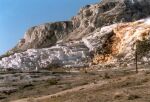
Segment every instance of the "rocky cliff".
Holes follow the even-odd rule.
[[[69,21],[50,23],[49,23],[33,27],[28,30],[25,34],[24,38],[20,40],[20,41],[14,49],[17,50],[26,50],[30,48],[38,48],[49,47],[56,44],[58,42],[62,40],[65,41],[81,39],[84,36],[94,31],[98,28],[116,23],[123,22],[129,22],[138,20],[144,18],[148,17],[150,14],[150,10],[149,12],[150,6],[150,1],[148,0],[102,0],[101,2],[93,5],[87,5],[84,7],[80,9],[79,13],[75,16]]]
[[[149,9],[150,9],[150,0],[102,0],[101,2],[93,5],[87,5],[81,9],[77,15],[73,17],[70,21],[57,22],[53,23],[49,23],[38,26],[33,27],[28,30],[25,34],[24,38],[20,40],[16,47],[11,50],[11,55],[7,57],[2,58],[0,61],[0,68],[8,68],[28,70],[32,69],[33,70],[41,68],[46,68],[51,66],[76,67],[90,66],[92,64],[99,64],[103,65],[107,64],[120,65],[125,64],[129,65],[133,64],[135,49],[135,45],[139,47],[146,46],[145,52],[141,50],[140,63],[145,63],[145,62],[149,63],[150,57],[149,50],[147,50],[149,46],[150,22],[149,18],[150,13]]]

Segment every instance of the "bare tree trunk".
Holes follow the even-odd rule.
[[[138,73],[138,64],[137,61],[138,63],[138,59],[137,56],[138,58],[137,51],[137,46],[136,44],[135,55],[135,59],[136,69],[136,73]]]

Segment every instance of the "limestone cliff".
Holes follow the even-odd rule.
[[[49,47],[56,44],[59,40],[65,41],[76,40],[80,39],[84,36],[87,35],[92,32],[96,29],[100,27],[120,22],[129,22],[137,20],[148,17],[150,14],[150,1],[148,0],[103,0],[99,3],[91,5],[87,5],[84,7],[80,9],[79,13],[75,16],[69,21],[59,22],[53,23],[49,23],[33,27],[28,30],[25,34],[24,38],[20,40],[20,41],[17,45],[13,50],[15,51],[20,50],[26,50],[30,48],[38,48]]]
[[[20,40],[20,41],[14,49],[15,50],[24,50],[22,51],[32,48],[44,48],[49,47],[53,45],[58,41],[64,38],[64,36],[67,36],[71,31],[72,33],[73,27],[72,22],[70,21],[64,21],[62,22],[48,23],[41,25],[30,28],[25,34],[24,38]]]
[[[150,58],[150,54],[149,50],[150,46],[149,44],[150,36],[150,18],[148,18],[150,14],[150,0],[104,0],[99,3],[92,5],[88,5],[80,10],[77,16],[75,16],[69,21],[50,23],[45,24],[33,27],[28,30],[25,34],[24,38],[20,40],[20,42],[10,51],[12,54],[5,57],[0,60],[0,67],[6,69],[8,68],[26,70],[33,70],[43,68],[47,68],[51,66],[72,67],[80,67],[89,66],[93,64],[107,65],[112,64],[116,66],[125,65],[125,64],[130,66],[134,63],[134,59],[135,47],[136,46],[139,53],[139,64],[149,64]]]

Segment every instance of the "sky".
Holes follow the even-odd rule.
[[[8,50],[14,47],[21,38],[23,38],[25,31],[31,27],[37,25],[42,24],[47,22],[51,22],[60,21],[70,20],[72,16],[75,16],[81,7],[85,6],[87,4],[91,4],[99,2],[101,0],[0,0],[0,54],[2,54],[6,52]]]

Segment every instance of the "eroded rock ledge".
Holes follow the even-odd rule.
[[[33,49],[28,49],[27,51],[19,53],[15,53],[15,54],[8,57],[3,58],[0,62],[0,67],[3,68],[8,68],[28,70],[36,70],[42,68],[46,68],[51,66],[66,67],[81,67],[88,66],[90,62],[91,63],[96,64],[112,64],[117,65],[118,63],[122,64],[123,63],[127,63],[128,65],[133,64],[134,58],[135,49],[134,47],[137,41],[143,42],[145,41],[149,42],[150,38],[150,21],[148,17],[147,19],[143,19],[138,21],[127,23],[121,23],[115,24],[108,26],[103,27],[96,30],[88,35],[84,37],[80,40],[75,41],[71,41],[67,43],[59,43],[55,46],[49,47],[51,48]],[[143,61],[146,65],[146,61],[148,64],[150,60],[150,54],[148,49],[145,54],[141,53],[142,55],[139,61],[142,63]],[[142,44],[146,44],[148,43],[144,43]]]
[[[134,46],[139,42],[141,42],[138,44],[139,50],[142,46],[146,46],[146,49],[143,51],[139,51],[139,63],[149,64],[150,58],[150,54],[148,48],[149,48],[150,32],[150,19],[148,18],[150,14],[150,0],[104,0],[100,3],[86,6],[80,10],[77,16],[73,17],[71,21],[58,22],[54,23],[49,23],[33,27],[28,30],[25,34],[24,38],[10,51],[11,55],[7,55],[6,57],[0,59],[0,68],[8,69],[35,70],[42,68],[47,68],[51,66],[72,67],[81,67],[88,66],[92,64],[102,64],[100,65],[112,64],[117,66],[126,64],[127,65],[132,65],[133,63],[135,50]]]
[[[12,51],[13,52],[22,51],[26,50],[30,48],[41,48],[50,47],[61,41],[63,42],[73,40],[78,40],[94,31],[98,28],[109,25],[122,22],[129,22],[137,20],[148,17],[150,14],[150,1],[148,0],[103,0],[99,3],[91,5],[87,5],[84,7],[80,9],[79,13],[75,16],[69,21],[56,22],[52,23],[48,23],[33,27],[28,30],[25,34],[24,38],[20,40],[20,41]]]

